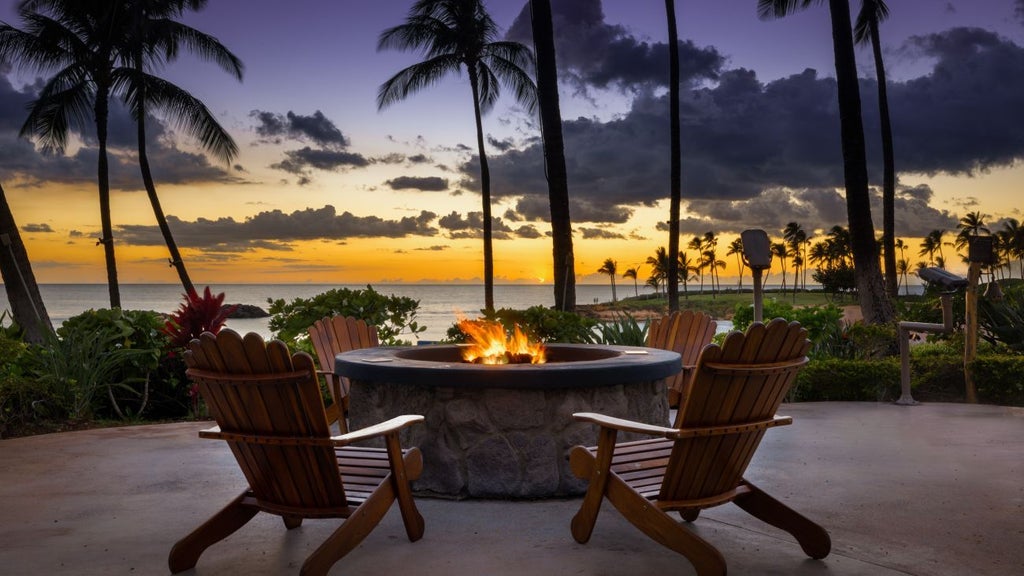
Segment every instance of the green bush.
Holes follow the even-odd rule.
[[[34,378],[28,377],[26,368],[28,346],[18,338],[11,337],[6,331],[0,331],[0,438],[19,434],[28,429],[33,428],[42,421],[46,420],[50,412],[56,407],[56,403],[46,385]]]
[[[891,401],[898,398],[900,389],[900,371],[899,360],[895,358],[880,360],[855,360],[832,358],[820,358],[812,360],[801,370],[789,395],[789,401]]]
[[[979,400],[984,403],[1013,406],[1024,406],[1024,356],[993,355],[989,356],[980,356],[971,363],[970,370],[976,387]]]
[[[555,310],[542,306],[534,306],[524,310],[517,310],[504,308],[484,315],[485,320],[500,322],[509,334],[517,324],[530,339],[543,342],[578,343],[593,343],[596,338],[594,331],[598,321],[574,313]],[[463,342],[466,338],[456,323],[447,330],[447,340],[455,342]]]
[[[415,319],[419,302],[411,298],[396,296],[385,296],[375,291],[370,285],[364,291],[345,288],[331,290],[309,298],[297,298],[288,303],[283,299],[268,299],[270,315],[269,328],[293,350],[313,351],[308,341],[308,328],[318,320],[330,316],[351,316],[362,319],[377,328],[379,341],[383,345],[397,345],[410,343],[399,338],[406,334],[414,338],[427,328],[418,325]]]

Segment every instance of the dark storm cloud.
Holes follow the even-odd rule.
[[[444,191],[448,189],[448,181],[439,177],[422,177],[402,176],[391,179],[385,182],[392,190],[406,190],[410,189],[424,191]]]
[[[585,92],[588,87],[629,89],[648,84],[663,86],[668,85],[668,45],[663,42],[647,42],[633,36],[622,26],[606,24],[604,17],[601,0],[552,0],[551,5],[558,66],[563,72],[562,79],[568,79]],[[706,79],[716,78],[726,59],[713,47],[701,48],[687,40],[679,43],[681,80],[684,85]],[[509,30],[507,37],[532,46],[532,31],[530,21],[530,8],[528,2]]]
[[[166,218],[178,242],[184,246],[222,249],[226,246],[234,246],[247,249],[262,248],[286,249],[289,241],[324,239],[337,240],[359,237],[366,238],[398,238],[412,236],[435,237],[439,231],[430,224],[438,217],[433,212],[423,211],[417,216],[388,221],[375,216],[359,217],[346,211],[338,215],[334,206],[328,205],[318,209],[311,208],[287,213],[278,210],[262,212],[243,221],[228,217],[211,220],[200,218],[192,222],[184,221],[172,216]],[[157,226],[120,226],[119,240],[133,245],[161,245],[163,240]]]
[[[584,239],[625,239],[625,236],[619,233],[609,230],[595,228],[581,227],[582,237]]]
[[[351,145],[349,141],[331,120],[327,118],[319,109],[310,116],[305,116],[289,111],[283,115],[267,111],[253,110],[249,116],[257,120],[256,133],[262,138],[269,141],[279,142],[285,139],[303,141],[309,140],[323,147],[340,148],[345,148]]]
[[[540,232],[537,228],[531,225],[523,225],[516,229],[515,230],[515,235],[520,238],[527,239],[544,238],[544,234]]]
[[[464,216],[454,211],[449,214],[438,219],[438,225],[447,231],[452,239],[482,238],[483,216],[482,212],[469,212]],[[512,239],[514,231],[499,218],[492,216],[492,239]]]
[[[835,80],[811,70],[762,84],[751,70],[736,69],[723,72],[717,85],[685,91],[682,102],[683,136],[683,195],[696,224],[706,229],[709,218],[734,232],[756,222],[767,228],[803,218],[805,227],[826,227],[846,221],[845,202],[839,192],[844,184]],[[1007,166],[1024,159],[1024,113],[1024,50],[1007,40],[977,29],[954,29],[910,41],[919,56],[934,60],[934,71],[926,76],[888,85],[896,140],[897,167],[906,186],[913,186],[914,174],[969,174],[989,168]],[[637,94],[629,112],[605,123],[588,117],[564,121],[565,148],[573,222],[611,223],[627,221],[633,208],[667,199],[669,186],[668,109],[666,96],[649,91]],[[515,198],[517,215],[525,220],[548,220],[549,212],[541,148],[537,144],[490,158],[494,197]],[[876,88],[874,80],[862,79],[861,89],[871,184],[882,182]],[[907,202],[904,229],[948,221],[948,215],[921,204]],[[478,160],[474,158],[460,167],[470,189],[477,189]],[[880,227],[880,208],[875,211],[876,226]]]
[[[299,177],[297,183],[304,186],[312,181],[312,170],[329,171],[364,167],[374,162],[393,164],[405,161],[403,156],[394,154],[375,159],[369,159],[362,154],[349,151],[350,142],[330,119],[318,110],[308,117],[291,111],[281,114],[268,111],[254,110],[248,115],[256,121],[255,131],[262,143],[277,144],[312,141],[317,147],[306,146],[296,149],[283,151],[284,159],[269,166]]]
[[[1023,25],[1024,23],[1024,0],[1015,0],[1015,13],[1016,17],[1020,20]]]
[[[300,149],[285,152],[286,159],[270,166],[274,168],[295,174],[304,174],[308,168],[331,171],[348,166],[362,167],[368,165],[367,159],[361,155],[340,150],[320,149],[311,148],[307,146]]]
[[[407,159],[410,163],[417,164],[428,163],[432,160],[427,156],[423,154],[417,154],[408,157]]]

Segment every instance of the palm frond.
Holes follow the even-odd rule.
[[[764,19],[772,19],[785,17],[800,10],[805,9],[812,4],[824,2],[826,0],[758,0],[757,10],[759,18]]]
[[[410,66],[402,70],[383,83],[378,91],[377,100],[378,109],[382,109],[404,99],[409,95],[435,83],[449,73],[460,74],[460,63],[456,55],[442,55]]]

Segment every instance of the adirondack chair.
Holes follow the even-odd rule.
[[[667,383],[669,407],[676,408],[680,405],[686,384],[690,379],[700,353],[704,347],[711,342],[716,332],[717,324],[710,315],[700,312],[686,311],[676,312],[652,320],[648,332],[647,345],[652,348],[674,351],[680,354],[683,367],[682,371],[673,376]]]
[[[598,447],[575,446],[570,453],[570,464],[574,474],[590,481],[582,505],[570,524],[574,539],[583,544],[590,539],[603,497],[607,497],[629,522],[659,543],[687,557],[700,576],[726,575],[726,560],[716,548],[667,514],[677,510],[685,521],[694,522],[702,509],[732,502],[755,517],[794,535],[807,556],[817,559],[827,556],[831,547],[829,533],[742,477],[767,428],[792,423],[792,418],[774,414],[801,367],[806,363],[809,346],[804,328],[777,318],[768,324],[754,323],[745,334],[733,331],[721,346],[710,344],[700,356],[684,402],[677,415],[674,427],[648,425],[591,413],[575,413],[574,419],[599,425]],[[659,438],[615,444],[619,430],[655,436]]]
[[[348,396],[350,385],[349,380],[334,373],[334,363],[336,354],[352,350],[379,346],[378,335],[376,327],[354,317],[335,316],[322,318],[309,327],[308,333],[320,367],[318,374],[324,377],[333,402],[327,409],[328,418],[330,422],[338,421],[341,433],[347,432],[347,422],[345,417],[347,413],[349,400]]]
[[[227,328],[215,336],[208,332],[193,341],[185,355],[188,377],[196,383],[218,426],[199,433],[202,438],[226,440],[250,486],[212,517],[174,545],[167,560],[172,574],[193,568],[206,548],[235,532],[261,511],[281,516],[288,530],[299,526],[304,518],[347,518],[303,564],[300,575],[326,575],[333,564],[353,549],[372,531],[397,499],[409,541],[417,541],[424,533],[424,521],[413,501],[409,484],[422,473],[422,455],[417,448],[401,450],[398,431],[423,420],[422,416],[408,415],[346,434],[331,437],[313,361],[307,353],[290,354],[285,344],[277,340],[265,343],[257,333],[247,334],[244,339]],[[367,448],[352,446],[354,442],[384,436],[386,448]]]

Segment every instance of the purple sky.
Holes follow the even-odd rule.
[[[186,56],[163,74],[205,101],[243,148],[234,167],[204,161],[171,127],[154,126],[157,177],[164,185],[199,188],[216,183],[234,190],[202,210],[185,202],[167,207],[182,244],[208,255],[219,249],[283,248],[312,239],[412,237],[439,248],[474,235],[479,213],[469,93],[464,77],[449,79],[383,111],[376,111],[375,94],[380,82],[420,58],[415,54],[376,51],[379,32],[403,21],[410,1],[218,0],[184,21],[218,38],[246,63],[245,80],[238,84],[218,69]],[[831,38],[826,4],[778,21],[759,21],[754,0],[679,0],[676,7],[684,61],[689,90],[684,99],[684,232],[688,236],[711,228],[727,235],[751,226],[775,230],[794,218],[813,230],[845,223],[845,206],[835,188],[842,186]],[[934,228],[952,229],[958,216],[979,206],[995,220],[1020,214],[1004,181],[1019,181],[1024,132],[1024,0],[890,0],[891,18],[882,29],[900,172],[898,235],[918,238]],[[646,253],[662,243],[652,209],[667,196],[667,128],[664,2],[650,0],[554,0],[574,226],[580,241],[643,240]],[[535,239],[546,232],[546,199],[535,124],[506,96],[486,119],[500,238]],[[16,137],[33,76],[0,75],[0,173],[9,195],[52,184],[95,189],[90,141],[68,158],[44,158]],[[873,185],[880,182],[874,73],[869,50],[857,51]],[[120,242],[142,246],[160,245],[155,226],[141,214],[117,220]],[[515,21],[524,8],[523,0],[492,0],[486,5],[505,34],[529,42]],[[93,213],[81,222],[18,220],[65,237],[92,233]],[[137,170],[128,160],[114,163],[114,186],[138,191]],[[131,150],[133,130],[117,114],[112,120],[112,146]],[[20,27],[10,0],[0,7],[0,19]]]

